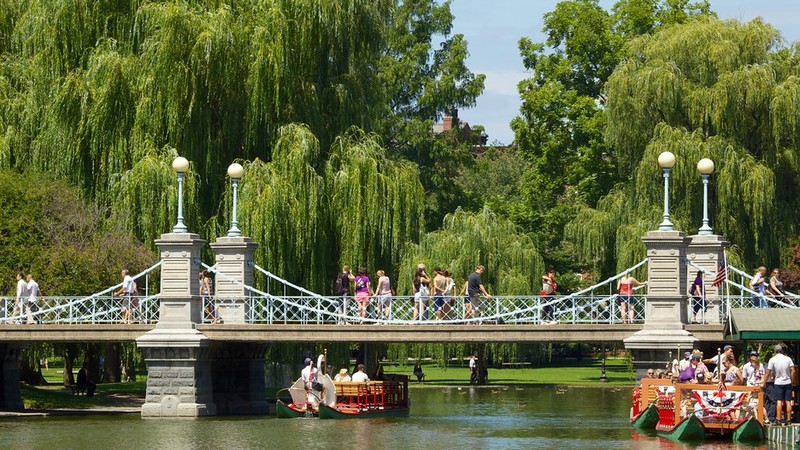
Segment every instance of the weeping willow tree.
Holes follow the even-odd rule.
[[[321,169],[332,139],[354,125],[370,129],[376,122],[385,94],[374,72],[386,41],[386,26],[396,4],[386,0],[374,1],[280,0],[248,3],[69,0],[44,1],[0,0],[0,165],[11,168],[26,167],[68,178],[102,208],[117,208],[112,193],[120,177],[155,148],[172,147],[192,162],[200,195],[198,211],[204,220],[213,215],[223,192],[225,167],[236,158],[270,160],[280,126],[295,122],[306,123],[322,144],[322,151],[314,166]],[[132,228],[142,240],[151,240],[166,230]]]
[[[707,18],[687,24],[673,26],[652,36],[644,36],[630,43],[625,61],[618,66],[607,83],[607,142],[617,151],[622,170],[630,173],[630,181],[617,187],[598,203],[597,208],[584,207],[565,231],[565,237],[575,242],[583,258],[615,261],[618,270],[645,257],[640,237],[662,220],[663,181],[657,158],[661,152],[669,151],[676,155],[677,162],[670,175],[670,212],[675,228],[694,234],[702,222],[702,183],[695,164],[702,158],[711,158],[717,167],[711,179],[710,206],[711,223],[716,233],[721,234],[738,246],[746,263],[757,265],[765,263],[777,264],[780,248],[796,235],[796,219],[800,206],[796,194],[798,183],[798,99],[798,48],[780,48],[780,37],[776,30],[758,19],[745,23]]]
[[[289,125],[282,128],[270,163],[258,160],[244,163],[245,172],[240,185],[239,222],[244,234],[252,237],[261,244],[255,255],[256,262],[285,278],[317,292],[329,292],[332,286],[331,280],[339,264],[363,265],[373,270],[381,268],[391,274],[399,261],[400,251],[407,243],[418,239],[422,223],[424,196],[417,170],[411,163],[389,159],[375,137],[354,129],[344,136],[337,139],[321,174],[315,168],[315,162],[320,159],[320,143],[308,127],[299,125]],[[206,231],[211,235],[220,235],[227,226],[223,220],[211,220]],[[225,194],[219,216],[228,218],[231,210],[230,196]]]
[[[406,161],[393,160],[387,157],[376,136],[364,134],[357,130],[351,132],[335,141],[325,172],[329,195],[329,211],[339,249],[339,263],[366,267],[370,270],[384,269],[390,277],[394,275],[394,268],[399,261],[401,250],[407,243],[417,241],[424,226],[423,218],[425,197],[416,166]]]
[[[531,294],[538,291],[539,277],[544,270],[544,263],[536,245],[530,236],[520,232],[516,225],[508,219],[496,215],[486,208],[476,213],[468,212],[459,208],[453,213],[446,216],[441,230],[425,234],[420,240],[419,244],[411,244],[404,253],[400,266],[400,275],[397,282],[398,292],[410,293],[412,278],[418,264],[422,262],[430,267],[439,266],[448,269],[456,280],[464,280],[480,263],[487,268],[482,277],[484,284],[491,293],[496,295]],[[457,281],[458,288],[462,285]]]
[[[325,197],[325,182],[312,165],[319,157],[319,142],[307,127],[296,125],[290,125],[281,129],[281,135],[276,144],[273,162],[254,161],[245,165],[245,174],[241,182],[239,215],[243,233],[261,244],[254,256],[255,260],[268,267],[273,272],[319,293],[324,287],[329,248],[329,230]]]

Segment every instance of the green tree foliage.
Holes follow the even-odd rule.
[[[0,168],[31,169],[69,180],[113,222],[148,244],[171,227],[175,216],[175,178],[169,163],[178,153],[192,162],[186,181],[184,217],[189,228],[211,239],[226,228],[230,187],[224,169],[235,160],[244,162],[253,181],[242,180],[242,210],[245,230],[264,244],[256,256],[276,272],[299,282],[322,283],[329,269],[342,261],[391,267],[405,241],[416,239],[424,222],[417,170],[395,159],[403,155],[415,161],[432,161],[433,143],[430,126],[444,111],[473,104],[483,88],[483,79],[466,68],[467,44],[461,35],[449,35],[453,19],[448,2],[440,5],[431,0],[272,0],[267,2],[137,1],[0,0]],[[333,188],[347,188],[357,204],[344,203],[346,212],[365,220],[343,223],[325,203],[333,199]],[[423,142],[418,154],[410,151],[385,153],[378,142],[405,143]],[[353,138],[355,126],[371,136]],[[353,177],[367,177],[360,192]],[[375,239],[356,253],[364,238]],[[377,132],[388,137],[383,141],[369,134]]]
[[[451,12],[449,0],[440,4],[427,0],[405,0],[398,2],[390,21],[386,48],[380,60],[379,77],[387,95],[386,110],[378,130],[392,153],[399,155],[417,164],[427,197],[425,204],[425,220],[430,230],[441,224],[444,215],[463,203],[464,197],[452,180],[468,160],[472,141],[455,131],[436,137],[431,134],[431,127],[445,114],[450,114],[458,109],[473,106],[484,89],[485,75],[473,74],[465,64],[468,54],[467,43],[462,34],[451,34],[454,17]]]
[[[662,30],[652,36],[643,36],[630,43],[624,60],[607,82],[608,142],[632,176],[630,183],[620,186],[599,202],[596,209],[584,208],[570,226],[567,235],[576,241],[583,257],[616,258],[620,267],[641,258],[643,249],[638,237],[660,221],[663,194],[660,169],[656,162],[660,152],[671,151],[678,158],[670,178],[670,203],[672,219],[678,229],[693,233],[701,223],[702,188],[695,164],[704,156],[715,161],[716,169],[712,177],[711,222],[715,231],[737,244],[745,261],[756,266],[766,262],[776,265],[781,245],[796,235],[797,199],[797,131],[794,124],[797,111],[795,100],[797,67],[796,49],[779,48],[780,38],[776,30],[758,19],[745,23],[708,18]]]
[[[402,259],[397,284],[399,293],[410,293],[412,289],[412,278],[418,264],[422,262],[431,267],[440,266],[449,270],[456,281],[458,289],[478,264],[483,264],[487,270],[482,277],[484,284],[490,292],[506,294],[521,294],[528,295],[537,288],[544,266],[536,244],[530,236],[521,232],[516,225],[509,220],[493,213],[487,207],[478,213],[472,213],[459,209],[446,216],[441,230],[428,233],[422,236],[419,244],[410,245]]]
[[[576,205],[596,206],[598,201],[617,184],[630,176],[629,172],[618,170],[617,154],[607,143],[604,136],[607,125],[605,84],[622,58],[626,45],[632,39],[672,25],[710,14],[708,2],[690,3],[684,0],[622,0],[617,2],[610,12],[604,10],[597,0],[570,0],[558,3],[553,11],[545,14],[543,31],[548,35],[545,43],[535,43],[528,38],[520,39],[519,46],[523,62],[533,75],[519,84],[519,91],[522,99],[521,114],[512,121],[516,144],[533,166],[533,170],[526,176],[525,200],[529,214],[516,220],[537,233],[537,240],[543,243],[546,258],[560,268],[575,267],[577,261],[588,265],[593,259],[578,261],[564,252],[561,241],[564,227],[578,212]]]
[[[283,127],[271,162],[256,161],[245,164],[245,173],[240,186],[240,203],[239,220],[244,234],[252,237],[257,242],[270,244],[260,246],[256,255],[256,261],[268,261],[270,270],[317,292],[328,292],[332,287],[327,276],[343,264],[367,267],[370,271],[382,268],[391,275],[399,260],[401,248],[408,242],[417,240],[423,224],[424,193],[414,164],[388,158],[375,136],[355,130],[336,140],[324,170],[317,171],[313,164],[319,157],[319,142],[307,127],[295,125]],[[218,228],[213,234],[220,235],[223,225],[214,223]]]
[[[468,54],[466,42],[461,34],[451,35],[453,16],[450,10],[450,0],[437,4],[429,0],[399,0],[390,20],[386,48],[380,60],[379,76],[386,90],[389,110],[382,131],[387,141],[393,145],[412,147],[421,140],[428,140],[429,133],[419,133],[420,129],[430,129],[432,121],[457,108],[474,106],[477,97],[483,92],[485,76],[473,74],[464,64]],[[440,40],[439,49],[434,49],[434,40]]]
[[[4,251],[4,257],[0,263],[0,273],[6,274],[2,283],[4,293],[14,294],[16,285],[13,275],[18,272],[31,273],[39,283],[44,295],[87,295],[119,282],[120,269],[127,268],[133,271],[142,270],[153,264],[156,256],[129,237],[113,229],[103,229],[101,213],[96,209],[83,203],[79,197],[77,190],[47,176],[28,172],[20,174],[2,170],[0,177],[0,244]]]

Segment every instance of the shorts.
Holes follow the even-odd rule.
[[[443,295],[437,293],[434,297],[434,311],[441,311],[445,303]]]
[[[422,297],[422,295],[420,292],[416,292],[414,295],[414,302],[417,303],[421,302],[423,304],[427,304],[428,297]]]
[[[358,292],[355,297],[356,301],[360,303],[369,303],[370,299],[369,293],[365,292]]]
[[[376,299],[376,303],[379,304],[388,306],[391,302],[391,294],[380,294]]]
[[[777,401],[792,401],[792,383],[783,385],[775,384],[774,387],[774,399]]]
[[[635,303],[635,299],[632,295],[624,294],[619,294],[616,300],[617,305],[621,305],[622,303],[626,303],[632,305]]]
[[[477,309],[482,310],[483,308],[483,302],[480,296],[480,293],[470,293],[469,296],[469,300],[472,305],[473,309]]]

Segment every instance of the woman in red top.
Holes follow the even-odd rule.
[[[634,319],[634,307],[635,299],[633,295],[633,288],[634,284],[638,286],[642,284],[630,275],[630,272],[626,272],[618,281],[617,285],[618,293],[616,301],[619,307],[622,321],[622,323],[633,323]],[[627,319],[626,316],[626,310],[627,312]]]

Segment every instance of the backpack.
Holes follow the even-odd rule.
[[[335,287],[335,293],[339,295],[343,294],[349,291],[349,285],[348,287],[349,280],[349,276],[344,273],[340,273],[336,280]]]

